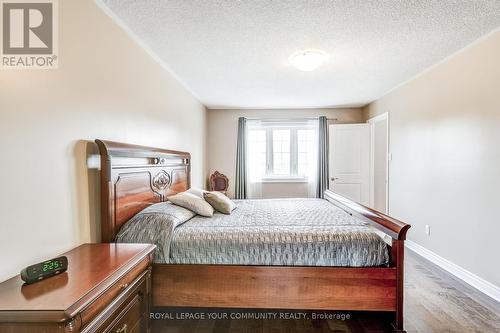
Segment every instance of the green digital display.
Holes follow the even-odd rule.
[[[57,258],[49,260],[29,266],[23,269],[20,274],[22,280],[29,284],[34,283],[66,271],[68,267],[68,259],[65,255]]]
[[[57,260],[51,260],[43,263],[42,270],[42,272],[46,272],[56,270],[60,268],[61,267],[61,263]]]

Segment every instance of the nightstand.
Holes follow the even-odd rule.
[[[113,333],[150,332],[151,268],[155,246],[147,244],[84,244],[62,255],[68,256],[68,271],[31,285],[24,285],[19,275],[0,284],[0,332],[22,333],[65,332],[108,332]]]

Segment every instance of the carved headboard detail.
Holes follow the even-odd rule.
[[[96,139],[100,154],[101,218],[101,242],[113,242],[118,231],[122,225],[141,210],[155,203],[166,201],[166,197],[190,188],[190,161],[191,157],[189,153],[107,141]]]

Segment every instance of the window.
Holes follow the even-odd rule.
[[[272,133],[272,169],[270,174],[275,175],[279,175],[284,176],[291,175],[290,165],[291,163],[291,134],[289,129],[275,129],[271,131]]]
[[[262,178],[266,173],[266,130],[248,130],[248,139],[249,143],[248,148],[248,154],[249,160],[251,157],[251,163],[249,163],[250,179],[255,180]]]
[[[310,167],[312,167],[310,159],[311,157],[312,159],[311,152],[314,152],[315,146],[315,136],[316,132],[312,129],[298,129],[297,132],[297,175],[303,177],[308,176]],[[316,165],[316,163],[313,164]]]
[[[303,121],[278,122],[250,121],[248,129],[248,162],[250,179],[256,182],[260,180],[268,180],[272,181],[281,180],[307,180],[311,174],[316,165],[315,159],[317,147],[316,132],[316,127],[313,122]]]

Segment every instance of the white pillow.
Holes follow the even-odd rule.
[[[230,214],[232,210],[234,210],[236,206],[234,202],[225,195],[223,193],[215,191],[209,192],[208,191],[204,193],[204,199],[217,211],[224,214]]]
[[[189,193],[197,196],[202,199],[204,199],[204,194],[206,191],[199,188],[191,188],[186,191],[185,192],[185,193]]]
[[[209,217],[213,217],[214,210],[212,206],[207,202],[203,199],[191,193],[182,192],[172,196],[168,197],[167,199],[174,204],[185,208],[190,210],[199,215]]]

